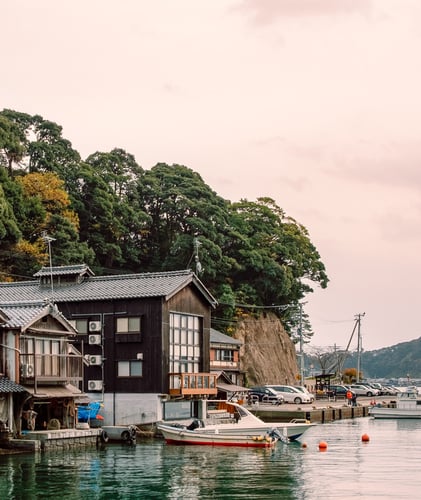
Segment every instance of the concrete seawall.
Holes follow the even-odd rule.
[[[382,398],[377,401],[372,398],[360,398],[356,407],[348,406],[346,402],[342,401],[317,401],[313,403],[305,405],[284,404],[280,406],[276,406],[265,404],[252,405],[247,407],[250,411],[263,420],[267,422],[287,422],[293,419],[306,419],[313,423],[322,423],[331,422],[336,420],[349,419],[369,416],[369,408],[375,403],[384,406],[389,406],[394,404],[394,398]]]

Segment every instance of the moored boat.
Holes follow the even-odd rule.
[[[282,439],[291,441],[299,438],[311,427],[315,425],[306,420],[293,420],[289,422],[265,422],[251,412],[243,406],[237,403],[229,401],[208,400],[203,402],[202,418],[196,418],[188,425],[186,425],[186,429],[203,434],[224,434],[231,435],[256,436],[263,435],[272,432],[275,428]]]
[[[165,440],[169,444],[199,445],[216,446],[240,447],[269,448],[274,446],[278,440],[276,431],[263,434],[255,434],[251,435],[243,434],[220,434],[217,432],[202,432],[203,429],[195,429],[191,430],[186,427],[172,425],[158,424],[158,428],[163,435]]]
[[[416,387],[409,387],[404,391],[398,393],[397,397],[396,406],[387,407],[378,405],[374,406],[369,409],[369,415],[375,418],[384,419],[421,419],[421,396]]]

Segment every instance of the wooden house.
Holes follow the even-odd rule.
[[[41,268],[35,276],[38,280],[15,283],[0,283],[0,301],[15,302],[37,300],[48,297],[53,301],[77,332],[74,342],[75,348],[81,352],[87,364],[80,389],[88,393],[91,400],[98,400],[104,403],[103,415],[107,424],[142,424],[159,420],[162,412],[161,399],[207,397],[217,394],[216,375],[210,371],[210,333],[211,311],[216,304],[215,300],[193,272],[189,270],[167,272],[101,276],[95,276],[87,265]]]
[[[0,376],[6,401],[6,405],[0,405],[1,420],[14,435],[20,435],[22,429],[37,430],[52,428],[76,428],[76,399],[82,396],[82,392],[79,388],[83,380],[82,355],[71,343],[72,338],[76,337],[76,331],[54,304],[48,301],[34,301],[4,302],[4,295],[0,306]]]

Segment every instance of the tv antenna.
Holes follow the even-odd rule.
[[[41,235],[42,238],[47,245],[49,257],[50,278],[51,284],[51,294],[52,298],[54,297],[53,276],[52,265],[52,261],[51,242],[56,240],[55,239],[48,235],[46,231],[43,231]]]

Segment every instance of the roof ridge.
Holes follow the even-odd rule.
[[[137,278],[142,277],[142,278],[146,277],[148,278],[168,276],[181,276],[194,274],[192,270],[179,270],[177,271],[165,271],[155,272],[139,273],[135,273],[115,275],[109,275],[95,276],[89,277],[89,281],[98,281],[106,279],[107,281],[112,280],[120,280],[129,278]]]

